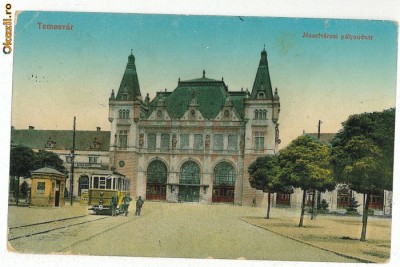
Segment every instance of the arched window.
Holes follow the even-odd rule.
[[[254,117],[257,121],[258,117],[258,110],[255,110],[254,113],[255,114]]]
[[[147,171],[147,182],[150,183],[156,183],[165,184],[167,181],[167,168],[165,164],[161,161],[159,160],[155,160],[149,164]]]
[[[180,179],[180,183],[183,184],[200,184],[200,169],[197,163],[196,163],[192,161],[187,161],[189,162],[184,163],[181,169]]]
[[[230,163],[222,162],[215,167],[214,172],[214,186],[219,185],[234,186],[235,180],[235,172],[233,167]]]
[[[123,118],[123,111],[121,110],[119,110],[119,118]]]
[[[126,110],[126,118],[129,118],[129,115],[130,111],[128,110]]]
[[[266,120],[266,116],[267,112],[265,109],[262,111],[262,119],[265,120]]]

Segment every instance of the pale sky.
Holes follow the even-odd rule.
[[[397,23],[386,21],[270,18],[257,17],[150,15],[87,13],[24,12],[19,15],[15,31],[14,64],[12,112],[12,125],[18,129],[25,129],[31,125],[38,129],[72,129],[73,117],[77,116],[77,130],[95,130],[98,125],[104,130],[109,130],[108,113],[108,99],[112,89],[118,89],[131,49],[135,57],[140,87],[143,96],[149,93],[152,98],[158,90],[175,90],[179,77],[183,80],[201,77],[204,68],[208,78],[223,79],[231,91],[247,89],[251,90],[264,44],[267,50],[272,87],[277,87],[281,100],[280,131],[283,147],[303,132],[317,132],[318,119],[323,121],[321,132],[337,132],[350,114],[382,110],[395,106],[396,90],[397,36]],[[44,30],[37,24],[73,24],[72,30]],[[338,39],[303,38],[304,31],[313,34],[317,33],[338,34]],[[371,40],[341,40],[342,34],[373,36]]]

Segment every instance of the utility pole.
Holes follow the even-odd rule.
[[[76,122],[76,118],[74,115],[73,130],[73,143],[71,153],[71,166],[70,170],[71,174],[70,179],[70,204],[72,207],[73,203],[73,193],[74,175],[74,166],[75,148],[75,132]]]
[[[317,211],[318,199],[318,195],[320,194],[315,188],[312,201],[312,210],[311,219],[316,219],[317,214],[318,210]],[[322,121],[320,119],[318,122],[318,130],[317,137],[319,141],[320,139],[320,135],[321,125]]]
[[[320,140],[320,130],[322,121],[320,119],[318,122],[318,140]]]

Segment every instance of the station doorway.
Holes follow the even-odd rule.
[[[235,178],[235,172],[233,167],[230,163],[222,162],[215,167],[214,172],[213,186],[212,197],[212,202],[217,202],[232,203],[234,202]]]
[[[147,170],[146,196],[146,200],[153,200],[166,201],[166,194],[167,172],[167,167],[163,162],[159,160],[155,160],[150,163]]]
[[[178,202],[199,202],[200,196],[200,169],[198,164],[192,161],[188,161],[182,165],[180,174],[179,187]]]

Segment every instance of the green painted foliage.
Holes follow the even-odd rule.
[[[11,149],[10,154],[10,175],[14,176],[23,177],[29,177],[31,176],[30,172],[34,170],[39,169],[43,167],[51,167],[65,174],[67,171],[63,165],[63,161],[59,157],[58,155],[52,152],[41,150],[35,152],[30,148],[22,146],[18,146]]]
[[[267,156],[260,157],[248,167],[248,172],[250,176],[249,181],[252,187],[256,189],[271,193],[278,192],[276,191],[291,193],[292,189],[284,184],[279,177],[280,172],[279,161],[278,156],[274,155],[269,155]]]
[[[350,116],[348,120],[343,123],[343,128],[335,137],[333,141],[332,156],[332,161],[335,179],[339,182],[348,184],[351,189],[364,194],[370,193],[371,194],[377,193],[383,190],[392,190],[393,177],[394,145],[395,109],[389,109],[382,112],[364,113]]]
[[[330,164],[330,148],[309,136],[303,135],[294,140],[288,147],[280,151],[279,160],[280,158],[281,177],[285,182],[295,187],[298,187],[304,190],[315,189],[320,191],[333,190],[335,186],[335,182],[332,175],[332,170]]]
[[[22,146],[19,146],[12,148],[10,152],[10,175],[14,176],[23,177],[30,177],[30,171],[32,170],[34,161],[34,154],[33,150],[27,147]]]
[[[39,151],[35,153],[34,170],[39,169],[43,167],[50,167],[55,169],[65,174],[67,171],[63,165],[63,160],[61,160],[59,156],[51,151],[39,150]]]

